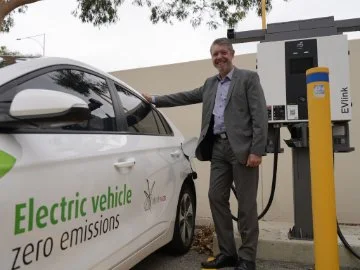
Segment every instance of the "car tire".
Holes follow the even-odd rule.
[[[185,182],[181,190],[178,203],[173,237],[172,241],[164,249],[169,253],[175,255],[181,255],[187,252],[191,247],[194,237],[195,226],[196,208],[196,197],[194,190],[190,184]]]

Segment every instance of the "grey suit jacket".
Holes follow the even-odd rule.
[[[228,93],[226,106],[224,112],[224,120],[227,134],[232,149],[239,162],[245,164],[250,153],[260,156],[264,155],[267,141],[268,120],[266,103],[262,87],[257,73],[252,71],[239,69],[235,68]],[[156,97],[156,107],[169,107],[186,105],[199,103],[203,102],[202,115],[201,131],[196,151],[196,157],[201,161],[211,160],[213,141],[213,118],[212,114],[215,102],[218,82],[217,75],[207,79],[202,87],[189,91],[166,95]]]

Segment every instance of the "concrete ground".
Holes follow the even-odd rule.
[[[192,249],[191,251],[184,255],[176,257],[168,255],[164,252],[158,251],[154,253],[135,266],[132,270],[193,270],[197,270],[201,269],[200,263],[208,258],[208,256],[204,254],[200,254]],[[297,263],[281,262],[259,260],[257,262],[257,270],[310,270],[315,269],[310,265],[306,265]],[[357,268],[341,268],[341,270],[353,270]],[[234,268],[222,268],[225,270],[229,270]]]
[[[288,236],[289,229],[294,225],[290,223],[260,221],[260,232],[257,256],[258,259],[266,261],[279,261],[295,263],[300,263],[308,265],[314,265],[314,241],[298,240],[290,240]],[[340,240],[338,240],[339,254],[339,263],[342,269],[360,269],[360,260],[357,259],[347,251]],[[360,254],[360,226],[340,226],[344,237],[357,254]],[[217,242],[216,235],[214,235],[213,248],[213,253],[216,254],[219,252]],[[235,237],[237,245],[241,246],[241,240],[237,231]],[[310,268],[284,268],[287,269],[312,269]]]
[[[257,258],[257,270],[314,270],[314,264],[313,241],[290,240],[288,237],[288,231],[293,225],[289,223],[269,222],[260,221],[260,237]],[[135,266],[132,270],[160,270],[201,269],[200,263],[208,259],[209,255],[197,251],[200,246],[205,247],[205,251],[212,250],[213,254],[217,254],[218,252],[216,235],[214,235],[212,230],[200,229],[196,231],[196,238],[194,242],[193,250],[182,256],[171,256],[160,250],[154,253]],[[358,260],[347,251],[339,240],[339,257],[341,270],[360,270],[360,260]],[[346,239],[359,255],[360,253],[360,226],[341,226],[341,229]],[[241,242],[239,235],[235,232],[235,236],[238,246],[242,243]],[[203,242],[201,246],[197,240]],[[227,270],[233,268],[223,268]]]

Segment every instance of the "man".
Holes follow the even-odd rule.
[[[239,69],[233,66],[234,52],[231,42],[225,38],[220,38],[213,42],[210,49],[213,64],[220,74],[207,79],[202,87],[189,91],[161,96],[151,96],[144,94],[144,98],[160,107],[171,107],[198,103],[203,102],[201,131],[196,151],[196,157],[202,161],[211,160],[210,186],[208,194],[211,211],[218,240],[220,252],[214,260],[202,263],[202,268],[219,268],[235,266],[239,270],[255,270],[255,264],[259,230],[256,201],[258,184],[259,166],[265,153],[267,134],[267,108],[262,88],[257,73],[251,71]],[[236,251],[231,213],[229,205],[230,189],[234,180],[238,201],[239,210],[238,215],[239,219],[238,229],[242,238],[242,246]]]

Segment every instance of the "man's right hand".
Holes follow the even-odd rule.
[[[142,96],[150,103],[152,103],[152,96],[146,93],[142,93]]]

